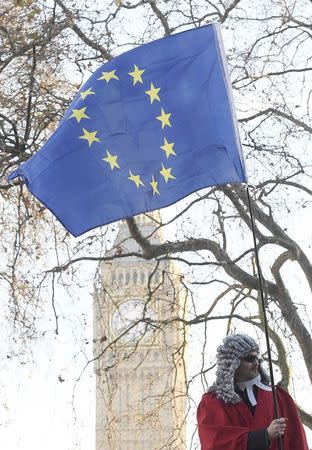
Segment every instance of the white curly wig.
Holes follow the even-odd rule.
[[[223,342],[224,343],[217,348],[217,366],[216,379],[213,385],[209,388],[209,392],[213,392],[216,394],[217,398],[222,400],[226,403],[238,404],[242,401],[241,397],[234,391],[234,377],[236,369],[240,366],[241,359],[246,356],[251,352],[255,352],[259,353],[259,347],[255,340],[247,335],[241,334],[234,334],[224,338]],[[260,365],[259,366],[259,371],[263,383],[268,385],[270,380]]]

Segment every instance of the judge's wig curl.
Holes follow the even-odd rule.
[[[241,334],[234,334],[224,338],[222,346],[221,344],[217,349],[217,366],[216,379],[213,385],[209,389],[210,392],[214,392],[216,394],[217,398],[222,400],[226,403],[236,404],[242,401],[241,397],[234,391],[234,378],[236,369],[240,366],[241,360],[251,352],[255,352],[259,353],[259,347],[255,340],[247,335]],[[259,373],[264,384],[269,384],[269,379],[262,367],[259,364]]]

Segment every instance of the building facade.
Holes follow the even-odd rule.
[[[177,449],[182,450],[186,448],[185,423],[186,408],[185,383],[186,338],[184,325],[186,296],[182,281],[171,263],[165,260],[157,262],[147,261],[139,256],[140,249],[137,243],[130,238],[127,225],[124,221],[120,226],[114,247],[108,256],[116,255],[121,257],[103,263],[100,270],[100,282],[95,291],[94,300],[94,350],[96,377],[96,450],[146,450]],[[137,220],[141,233],[151,237],[152,242],[162,242],[162,235],[157,231],[156,213],[152,218],[140,215]],[[129,253],[133,255],[125,258],[121,256]]]

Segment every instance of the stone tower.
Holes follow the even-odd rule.
[[[134,254],[142,253],[137,243],[129,237],[129,232],[126,222],[121,222],[113,250],[107,255],[133,253],[131,257],[115,259],[102,264],[100,272],[100,282],[95,291],[94,300],[94,350],[96,377],[96,450],[148,450],[173,449],[182,450],[186,448],[185,423],[186,408],[185,391],[185,365],[186,339],[183,321],[177,319],[185,318],[185,306],[186,296],[181,279],[175,272],[173,265],[165,260],[159,262],[147,261]],[[152,216],[142,215],[136,219],[141,232],[146,236],[150,236],[153,243],[162,241],[162,235],[156,229],[158,215],[154,212]]]

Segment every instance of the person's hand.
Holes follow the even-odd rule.
[[[276,439],[283,436],[286,428],[286,424],[287,418],[281,418],[273,420],[267,429],[270,440],[275,439]]]

